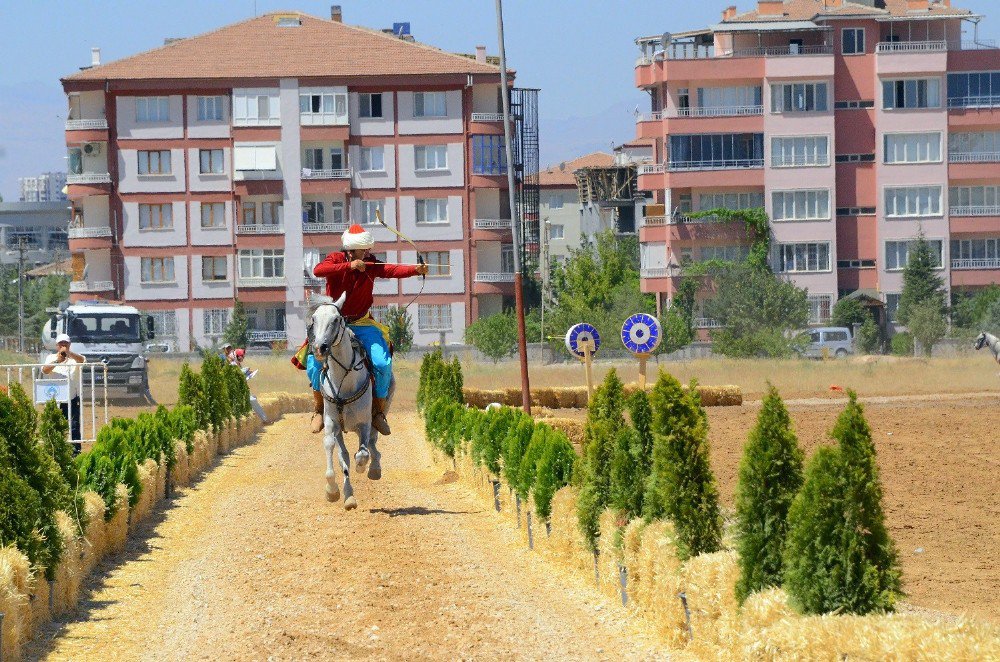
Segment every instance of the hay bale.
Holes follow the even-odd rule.
[[[87,524],[82,546],[83,556],[81,563],[82,574],[86,576],[90,573],[106,552],[107,542],[106,524],[105,520],[106,506],[100,495],[92,491],[87,491],[83,495]]]
[[[64,613],[74,608],[78,600],[80,587],[83,577],[82,565],[84,553],[83,548],[84,542],[75,519],[63,511],[56,511],[56,524],[64,544],[64,552],[61,560],[55,570],[54,598],[53,603],[55,615]]]
[[[27,632],[28,640],[33,636],[34,632],[52,620],[52,615],[49,609],[49,597],[52,589],[41,570],[33,573],[29,585],[30,607],[30,627]]]
[[[722,636],[738,627],[734,622],[738,617],[738,606],[735,595],[734,587],[739,575],[738,557],[735,551],[721,551],[715,553],[699,555],[686,563],[684,569],[684,590],[687,596],[688,606],[691,613],[691,626],[695,641],[702,645],[718,646],[722,641]]]
[[[106,522],[105,530],[106,534],[106,553],[117,553],[123,551],[127,537],[129,516],[128,490],[124,484],[117,484],[115,499],[118,505],[115,514],[110,521]]]
[[[738,406],[742,405],[742,392],[739,386],[732,385],[712,386],[699,385],[697,389],[702,407],[733,406]]]
[[[4,660],[20,659],[20,647],[31,637],[31,608],[29,594],[31,578],[30,565],[26,556],[13,547],[2,547],[0,551],[0,611],[5,614],[2,626],[2,648],[0,654]]]
[[[623,531],[622,562],[627,571],[627,592],[629,600],[633,607],[642,605],[635,605],[637,594],[641,592],[643,577],[642,569],[640,565],[640,553],[643,534],[648,524],[641,518],[636,518],[628,522]]]
[[[158,465],[153,459],[147,459],[137,467],[141,489],[139,498],[129,514],[128,520],[130,525],[134,525],[146,519],[153,510],[157,496],[157,481]]]
[[[636,601],[655,627],[659,635],[672,647],[683,647],[688,641],[685,614],[678,596],[682,589],[683,579],[681,562],[677,559],[673,524],[663,520],[652,522],[643,530],[636,557],[637,564],[641,578],[635,592]]]
[[[551,409],[555,409],[559,408],[559,398],[554,388],[542,387],[534,390],[532,395],[533,405],[537,399],[537,406]]]
[[[557,491],[552,500],[550,549],[553,558],[568,567],[584,573],[586,577],[593,577],[593,557],[579,529],[577,513],[577,492],[575,488],[567,486]]]
[[[582,449],[584,437],[584,425],[582,421],[566,418],[551,418],[545,420],[546,425],[565,434],[571,444],[580,449]]]
[[[624,523],[616,512],[610,509],[604,509],[598,517],[599,536],[597,542],[597,547],[599,554],[597,576],[600,589],[613,600],[620,600],[619,565],[624,562],[623,547],[624,542],[623,533]]]
[[[179,440],[174,440],[174,448],[176,459],[175,465],[170,469],[170,480],[172,488],[181,487],[188,485],[190,478],[190,469],[189,465],[190,459],[184,442]]]
[[[576,408],[578,405],[578,394],[579,388],[573,387],[558,387],[553,389],[557,403],[557,408]]]

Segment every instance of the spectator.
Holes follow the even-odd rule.
[[[70,435],[75,454],[80,453],[82,441],[81,426],[80,386],[81,380],[77,366],[86,362],[86,358],[76,353],[71,350],[71,340],[68,334],[61,334],[56,339],[57,351],[46,358],[42,371],[45,374],[55,373],[68,379],[68,395],[69,401],[58,405],[70,423]]]
[[[241,369],[248,380],[255,376],[258,370],[251,370],[243,365],[243,363],[245,356],[245,349],[240,348],[235,350],[234,354],[235,360],[235,364]]]

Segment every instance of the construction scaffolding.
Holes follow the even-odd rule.
[[[521,246],[522,275],[533,278],[539,268],[540,249],[539,129],[538,124],[538,89],[524,88],[512,88],[510,99],[511,114],[514,121],[513,143],[512,147],[516,190],[517,218],[520,224],[522,241]]]
[[[633,163],[604,166],[594,166],[582,168],[574,172],[581,206],[593,209],[600,218],[609,215],[608,224],[619,234],[632,234],[636,231],[635,224],[635,207],[637,200],[642,198],[642,194],[637,190],[637,168]]]

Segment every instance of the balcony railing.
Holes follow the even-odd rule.
[[[114,289],[114,285],[113,281],[107,280],[101,280],[99,281],[71,281],[69,285],[69,291],[73,293],[90,293],[110,291]]]
[[[662,226],[667,224],[667,217],[663,215],[655,215],[653,216],[646,216],[642,218],[642,226],[647,227]]]
[[[694,321],[695,328],[700,329],[710,329],[721,328],[723,327],[722,323],[716,320],[709,318],[696,318]]]
[[[1000,162],[1000,152],[953,152],[949,154],[949,162],[954,163],[995,163]]]
[[[664,111],[655,111],[657,112],[642,113],[637,116],[637,122],[648,122],[659,121],[663,119],[664,115]]]
[[[513,283],[515,274],[512,272],[477,272],[475,275],[475,282],[486,283]]]
[[[747,106],[726,106],[677,108],[675,112],[675,117],[716,117],[739,116],[758,116],[763,115],[764,110],[762,105],[751,105]]]
[[[249,288],[264,288],[285,287],[286,281],[284,277],[244,277],[240,276],[237,283],[238,287]]]
[[[237,227],[237,234],[256,235],[283,234],[285,229],[282,224],[239,224]]]
[[[72,227],[68,229],[68,239],[110,238],[112,235],[111,227],[80,227],[74,228]]]
[[[106,119],[102,118],[100,119],[70,119],[65,122],[65,130],[104,130],[108,129],[108,124]]]
[[[816,156],[794,156],[772,155],[772,167],[776,168],[791,167],[824,167],[830,165],[829,155],[826,155],[822,161]]]
[[[253,330],[248,332],[248,339],[252,342],[264,342],[283,341],[287,340],[287,332],[283,330]]]
[[[497,112],[473,112],[471,115],[471,122],[503,122],[503,113]]]
[[[979,258],[975,259],[953,259],[950,266],[954,270],[972,270],[995,269],[1000,269],[1000,258]]]
[[[665,278],[671,276],[671,269],[668,267],[645,267],[640,269],[640,274],[642,278]]]
[[[234,180],[238,181],[259,180],[281,180],[282,176],[280,172],[276,170],[237,170],[234,174]]]
[[[350,178],[351,174],[350,169],[318,169],[302,168],[301,173],[301,179],[306,180],[317,180],[340,179],[345,179]]]
[[[672,171],[715,170],[739,169],[762,168],[764,164],[762,158],[758,159],[729,159],[702,161],[695,161],[673,162],[667,164],[667,170]]]
[[[322,287],[327,283],[325,278],[316,277],[310,274],[306,274],[304,277],[304,283],[305,287],[314,288],[318,287]]]
[[[665,172],[665,166],[662,164],[647,164],[643,165],[640,165],[638,169],[638,175],[655,174],[661,174]]]
[[[79,174],[69,174],[67,177],[67,184],[111,184],[111,178],[109,173],[81,173]]]
[[[949,213],[952,216],[979,217],[1000,216],[1000,206],[954,206],[950,208]]]
[[[320,223],[304,222],[302,228],[303,234],[335,233],[342,232],[348,228],[348,224],[344,222],[336,223]]]
[[[511,230],[512,228],[510,219],[483,218],[476,218],[473,222],[474,229],[485,230]]]
[[[775,57],[809,55],[832,55],[834,50],[832,45],[788,45],[784,46],[777,46],[759,47],[733,50],[727,54],[723,53],[723,57],[743,58],[750,57]]]
[[[1000,96],[992,95],[981,95],[977,96],[948,97],[948,108],[966,108],[971,109],[1000,107]]]
[[[876,50],[877,53],[895,53],[918,52],[945,52],[950,49],[948,42],[941,40],[933,40],[929,41],[914,41],[882,42],[878,43]]]

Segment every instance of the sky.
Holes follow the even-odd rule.
[[[104,63],[162,45],[164,38],[192,36],[269,11],[293,9],[328,18],[331,2],[312,0],[104,0],[100,1],[0,0],[0,25],[5,25],[0,54],[0,193],[6,201],[18,199],[17,177],[65,169],[64,119],[66,106],[59,79],[90,63],[90,47],[100,46]],[[540,88],[539,102],[542,167],[634,138],[634,108],[648,106],[648,97],[634,87],[633,70],[638,51],[634,37],[703,27],[719,21],[721,10],[733,0],[507,0],[503,3],[508,64],[517,71],[517,85]],[[450,51],[473,52],[477,44],[485,44],[490,54],[498,53],[494,0],[341,0],[345,22],[372,28],[391,27],[393,22],[409,21],[415,39]],[[986,15],[979,37],[990,40],[1000,38],[1000,16],[990,19],[988,10],[1000,8],[996,0],[955,0],[954,4]],[[756,7],[754,0],[735,0],[741,12]]]

